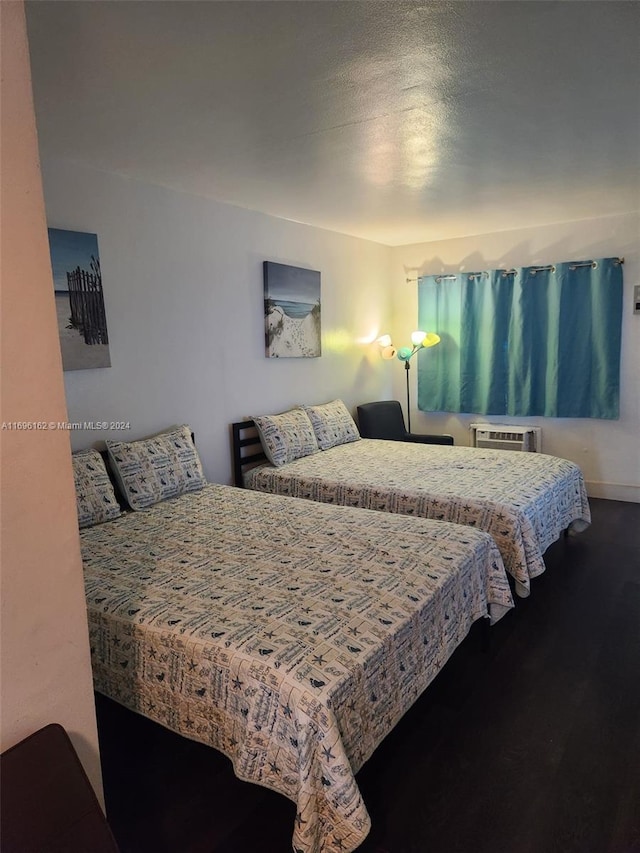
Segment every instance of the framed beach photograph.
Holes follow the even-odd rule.
[[[48,231],[63,367],[64,371],[111,367],[97,235],[92,233],[49,228]]]
[[[294,357],[315,358],[321,356],[321,304],[320,295],[321,273],[317,271],[266,261],[263,264],[266,356],[270,358]]]

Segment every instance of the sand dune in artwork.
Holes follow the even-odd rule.
[[[55,298],[63,366],[64,371],[83,369],[89,369],[111,367],[109,344],[103,344],[87,345],[79,330],[70,327],[70,310],[68,294],[56,292]]]
[[[280,306],[276,305],[267,316],[267,328],[270,344],[267,349],[267,354],[271,357],[315,357],[320,355],[321,347],[319,325],[312,311],[301,319],[289,317]]]

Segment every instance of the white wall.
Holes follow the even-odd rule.
[[[0,431],[2,592],[1,597],[1,702],[0,750],[4,751],[45,725],[56,721],[66,728],[99,798],[102,791],[82,570],[69,438],[66,431],[4,428]],[[21,2],[4,2],[0,4],[2,116],[1,129],[1,231],[2,325],[1,346],[2,390],[0,419],[4,424],[65,421],[67,416],[38,157],[23,7]]]
[[[342,397],[352,410],[361,401],[394,397],[405,401],[404,372],[396,361],[382,362],[373,338],[389,330],[397,343],[408,338],[417,318],[417,286],[405,280],[423,274],[618,255],[625,257],[625,277],[620,421],[491,417],[491,421],[541,424],[544,429],[544,450],[576,461],[583,468],[591,495],[640,501],[640,455],[637,440],[640,424],[640,316],[632,314],[632,286],[640,282],[639,217],[632,214],[392,248],[85,168],[62,161],[44,161],[46,216],[50,226],[96,232],[99,240],[112,361],[112,368],[64,373],[71,421],[130,421],[131,429],[126,433],[76,431],[72,435],[73,447],[87,446],[109,436],[134,439],[176,422],[188,422],[195,431],[208,478],[222,483],[231,481],[229,423],[253,414],[280,411],[296,403],[311,403]],[[263,259],[321,270],[323,354],[320,359],[267,359],[264,355],[262,278]],[[415,409],[415,373],[412,369],[412,429],[453,433],[458,444],[468,444],[468,422],[489,419],[474,415],[424,414]]]
[[[132,427],[127,433],[73,432],[73,448],[88,446],[108,436],[131,440],[180,421],[189,423],[194,431],[208,479],[219,482],[231,482],[230,422],[253,414],[274,413],[299,403],[320,403],[340,396],[352,410],[359,403],[389,395],[391,372],[381,364],[375,338],[391,312],[391,251],[388,247],[58,161],[42,163],[48,226],[97,233],[103,278],[112,368],[64,373],[70,421],[129,421]],[[268,260],[321,270],[322,356],[317,359],[267,359],[264,354],[262,261]]]
[[[417,319],[417,284],[405,282],[419,274],[476,270],[603,257],[618,256],[626,258],[623,270],[625,284],[622,341],[620,419],[616,421],[580,419],[516,418],[421,413],[416,410],[415,370],[411,371],[414,382],[412,393],[412,430],[417,431],[448,432],[454,435],[457,443],[468,444],[468,423],[476,421],[485,421],[543,425],[543,451],[575,461],[583,468],[590,495],[623,500],[640,501],[640,316],[632,313],[633,286],[640,284],[640,216],[634,213],[593,220],[586,220],[400,247],[393,248],[394,326],[394,342],[406,341]],[[404,372],[396,362],[393,394],[405,402]]]

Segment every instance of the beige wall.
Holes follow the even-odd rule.
[[[68,433],[62,430],[16,430],[5,428],[11,422],[63,422],[67,420],[37,147],[23,4],[4,0],[0,2],[2,86],[1,99],[1,316],[2,322],[0,440],[1,486],[1,700],[0,747],[3,751],[45,724],[57,721],[67,729],[100,799],[102,790],[81,567]]]

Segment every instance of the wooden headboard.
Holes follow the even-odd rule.
[[[127,499],[123,492],[119,481],[116,475],[109,456],[108,452],[105,448],[104,450],[98,450],[104,462],[109,478],[114,489],[115,496],[120,508],[123,512],[130,509]]]
[[[243,474],[245,470],[267,459],[262,447],[260,438],[253,420],[247,420],[240,422],[232,423],[233,441],[233,463],[234,485],[240,487],[244,487]]]

